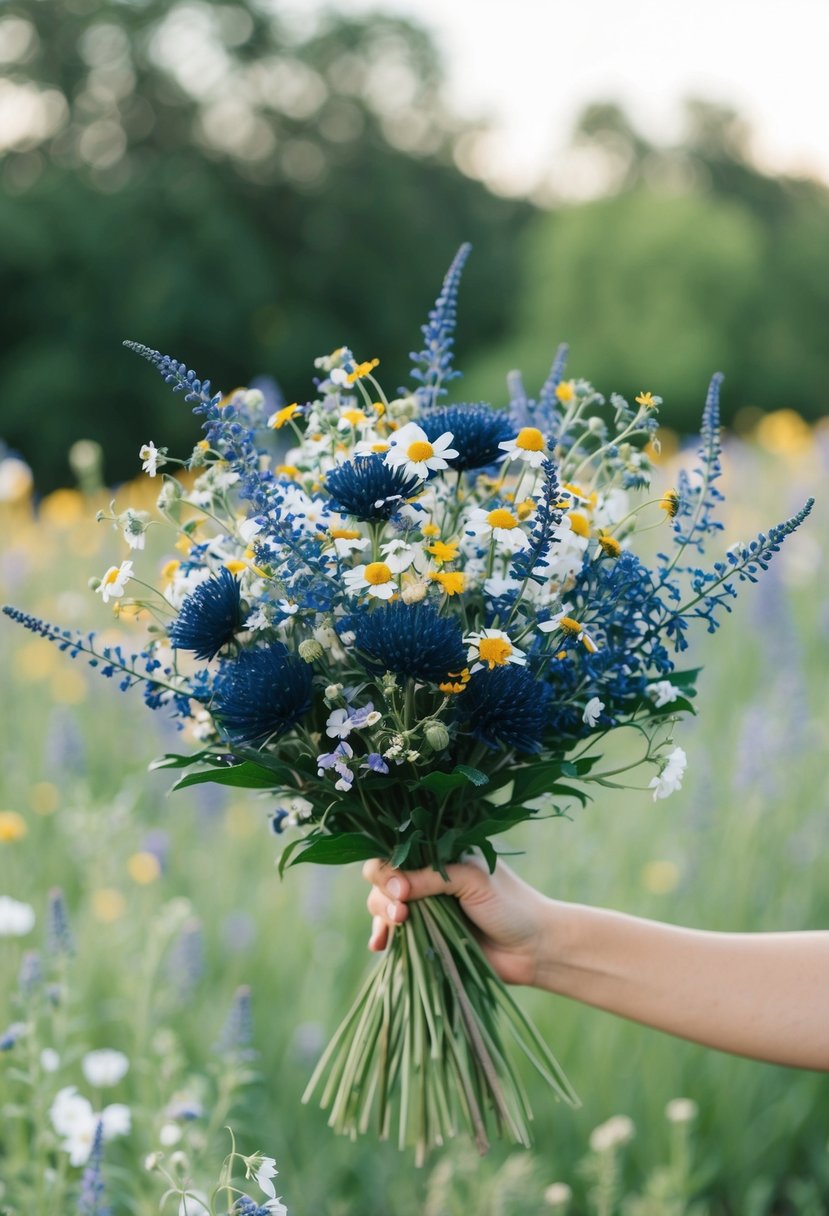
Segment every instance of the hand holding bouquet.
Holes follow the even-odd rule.
[[[96,590],[121,611],[128,591],[152,621],[147,644],[134,655],[6,608],[7,614],[129,686],[141,680],[148,705],[178,714],[202,745],[195,755],[165,757],[158,765],[190,769],[178,786],[211,781],[273,794],[273,826],[301,828],[284,850],[281,866],[385,858],[397,867],[444,867],[475,849],[495,868],[495,837],[523,819],[560,814],[593,783],[614,786],[631,770],[644,769],[656,799],[680,786],[686,757],[670,738],[676,716],[691,709],[696,671],[675,666],[693,619],[713,629],[740,581],[754,580],[812,505],[747,545],[735,545],[709,569],[699,566],[704,541],[718,529],[719,375],[712,380],[704,410],[699,468],[673,487],[648,495],[659,398],[643,391],[632,405],[614,393],[607,402],[586,380],[566,379],[563,347],[536,399],[511,375],[509,407],[447,403],[458,283],[469,248],[463,247],[449,270],[414,359],[413,389],[387,395],[375,373],[377,359],[360,363],[345,346],[318,361],[315,399],[271,409],[257,389],[216,395],[181,363],[131,343],[204,418],[204,437],[185,464],[196,478],[174,479],[170,455],[150,442],[140,451],[146,473],[164,479],[157,507],[178,549],[157,590],[133,572],[150,519],[132,508],[111,515],[136,557],[106,571]],[[529,1143],[530,1110],[509,1053],[516,1046],[564,1100],[574,1096],[553,1056],[490,967],[454,901],[440,896],[418,902],[355,1001],[311,1079],[335,1129],[354,1136],[373,1125],[423,1154],[466,1126],[485,1151],[491,1124],[515,1142]],[[672,542],[649,569],[633,551],[638,530],[669,528]],[[610,766],[603,760],[606,735],[622,728],[632,740],[627,763]]]

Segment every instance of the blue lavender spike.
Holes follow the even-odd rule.
[[[47,925],[47,953],[52,957],[65,956],[71,956],[74,952],[74,938],[70,927],[67,909],[62,890],[58,888],[54,888],[49,891],[48,902]]]
[[[222,397],[221,392],[211,394],[210,380],[201,381],[193,370],[188,370],[185,364],[144,345],[125,339],[123,345],[146,359],[155,366],[165,381],[173,386],[173,391],[185,391],[185,400],[198,403],[205,407],[216,404]]]
[[[104,1206],[104,1181],[102,1171],[103,1149],[103,1122],[100,1118],[97,1123],[93,1143],[87,1165],[82,1177],[77,1209],[78,1216],[109,1216],[110,1209]]]
[[[231,1007],[214,1048],[215,1053],[224,1056],[234,1056],[244,1059],[250,1059],[256,1054],[251,1045],[253,1036],[251,1002],[251,987],[241,985],[236,991]]]
[[[511,573],[513,577],[525,580],[532,578],[539,582],[545,581],[546,576],[533,573],[546,556],[555,538],[554,533],[562,518],[562,511],[556,507],[560,494],[558,475],[556,465],[551,459],[547,458],[542,465],[545,481],[542,497],[537,509],[535,523],[528,549],[517,552],[511,563]]]
[[[452,368],[452,349],[454,342],[458,289],[465,264],[472,248],[469,243],[463,243],[460,247],[447,272],[434,307],[430,312],[427,324],[421,328],[425,341],[423,350],[410,354],[413,364],[412,377],[422,383],[415,394],[422,409],[434,406],[446,390],[443,385],[462,374]]]
[[[555,406],[556,399],[555,392],[563,377],[569,352],[569,344],[562,343],[558,346],[549,374],[540,391],[539,402],[543,407]]]

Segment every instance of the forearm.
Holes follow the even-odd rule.
[[[539,948],[538,986],[701,1044],[738,1054],[792,1066],[829,1070],[829,932],[761,934],[728,934],[688,930],[600,909],[550,902]]]

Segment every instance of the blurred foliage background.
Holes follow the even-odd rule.
[[[151,0],[114,4],[91,0],[8,0],[0,17],[0,223],[2,307],[0,435],[31,463],[41,491],[71,480],[66,448],[82,435],[104,444],[110,483],[134,473],[137,447],[150,438],[185,451],[197,432],[186,407],[176,408],[119,344],[130,337],[173,354],[226,390],[257,376],[273,376],[287,400],[309,396],[312,357],[347,342],[360,357],[380,356],[386,383],[399,383],[440,275],[462,239],[476,246],[462,294],[459,362],[468,372],[455,396],[498,401],[508,368],[521,367],[531,388],[542,379],[557,341],[571,342],[571,372],[627,394],[649,387],[665,397],[664,420],[680,431],[692,428],[711,371],[726,372],[725,406],[733,414],[790,407],[811,418],[826,411],[829,357],[821,329],[829,300],[829,190],[814,181],[768,178],[751,162],[749,132],[737,114],[706,102],[689,102],[685,134],[676,146],[654,146],[613,103],[590,106],[573,132],[574,150],[592,162],[603,196],[587,203],[548,205],[498,197],[461,171],[478,132],[449,113],[443,99],[444,70],[430,34],[413,22],[382,14],[356,18],[331,13],[300,25],[255,0]]]

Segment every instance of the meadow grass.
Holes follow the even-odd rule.
[[[39,921],[28,937],[0,939],[0,1030],[21,1016],[14,999],[21,956],[44,942],[48,891],[60,887],[68,909],[76,950],[61,965],[68,975],[60,1069],[39,1079],[41,1098],[20,1098],[25,1042],[0,1055],[0,1211],[23,1211],[11,1201],[22,1177],[58,1164],[45,1113],[50,1090],[83,1082],[79,1059],[91,1047],[116,1047],[131,1059],[130,1073],[103,1101],[127,1102],[133,1110],[133,1131],[106,1144],[104,1176],[114,1212],[155,1213],[164,1187],[141,1163],[158,1146],[164,1111],[178,1094],[199,1098],[204,1114],[178,1126],[194,1178],[205,1191],[215,1184],[232,1125],[240,1145],[276,1156],[282,1192],[293,1216],[399,1216],[550,1211],[544,1189],[558,1179],[573,1187],[572,1211],[598,1210],[586,1158],[591,1129],[619,1112],[632,1118],[637,1134],[617,1160],[618,1195],[609,1209],[640,1216],[689,1211],[684,1199],[671,1208],[657,1186],[673,1135],[663,1112],[670,1099],[687,1096],[699,1107],[690,1188],[709,1213],[819,1212],[829,1192],[829,1100],[826,1077],[727,1057],[541,993],[521,993],[521,1001],[556,1050],[583,1102],[576,1112],[556,1105],[535,1088],[536,1146],[530,1155],[497,1148],[480,1163],[459,1143],[420,1171],[391,1144],[336,1139],[318,1109],[299,1102],[317,1053],[337,1023],[368,965],[365,893],[357,870],[299,869],[280,881],[274,869],[282,843],[267,830],[267,799],[209,790],[168,795],[170,774],[146,772],[151,757],[188,746],[160,714],[149,715],[139,699],[6,621],[0,631],[2,673],[0,809],[19,812],[27,833],[0,843],[0,892],[33,905]],[[569,820],[528,824],[505,842],[520,873],[550,894],[704,928],[746,931],[829,927],[829,717],[826,712],[827,572],[821,557],[828,508],[819,500],[815,515],[756,586],[748,588],[716,637],[697,636],[692,660],[704,663],[696,720],[679,724],[675,735],[690,757],[683,791],[655,804],[647,791],[607,791]],[[92,520],[96,505],[65,496],[32,520],[23,508],[6,513],[0,562],[3,598],[66,625],[112,629],[112,621],[85,583],[122,555],[117,537]],[[746,443],[728,446],[726,537],[743,539],[788,514],[826,475],[821,439],[786,457]],[[254,1059],[215,1049],[235,993],[244,984],[252,989]],[[59,1212],[44,1194],[26,1213]],[[39,1034],[51,1033],[51,1014],[41,1018]]]

